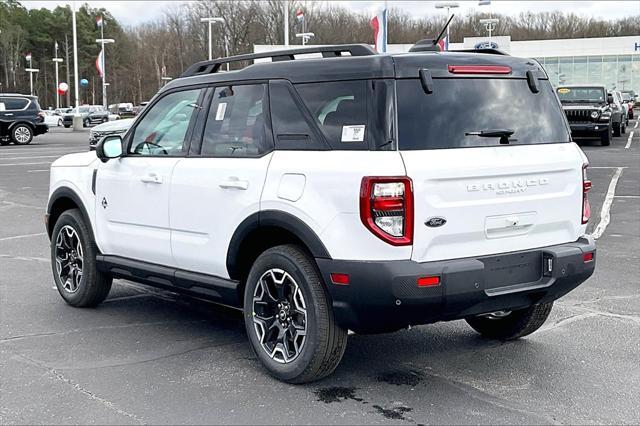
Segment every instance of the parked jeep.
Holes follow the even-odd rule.
[[[365,44],[313,47],[238,56],[197,63],[159,91],[125,134],[105,136],[94,151],[63,156],[52,164],[46,229],[51,241],[52,277],[62,298],[73,307],[95,306],[107,297],[114,278],[122,278],[217,302],[243,311],[248,339],[260,362],[277,378],[295,384],[328,376],[338,366],[346,347],[348,333],[380,333],[439,321],[465,319],[473,329],[490,339],[507,340],[526,336],[541,327],[556,301],[593,275],[597,248],[585,228],[590,215],[586,157],[570,137],[570,129],[545,71],[534,61],[501,54],[437,52],[379,55]],[[225,63],[245,63],[259,59],[272,59],[229,72],[219,72]]]
[[[13,143],[19,145],[25,145],[31,143],[33,137],[48,132],[48,127],[45,121],[45,115],[39,106],[37,97],[28,95],[14,94],[6,94],[0,93],[0,145],[7,145]]]
[[[620,136],[622,121],[622,107],[607,90],[604,86],[569,85],[557,87],[557,93],[571,128],[571,132],[574,137],[600,137],[602,146],[609,146],[613,135]]]

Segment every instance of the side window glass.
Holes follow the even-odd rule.
[[[367,90],[366,81],[351,81],[347,82],[323,83],[297,84],[296,88],[333,149],[350,149],[355,148],[362,149],[367,146],[367,127],[368,123],[367,104]]]
[[[265,130],[266,84],[253,84],[251,85],[233,85],[217,87],[214,92],[204,132],[201,151],[201,155],[205,156],[226,157],[254,157],[259,156],[271,150],[270,141],[267,137]]]
[[[6,98],[4,101],[6,111],[7,110],[21,110],[25,108],[27,106],[29,102],[27,99],[21,98]]]
[[[183,146],[190,124],[196,117],[200,107],[197,102],[202,89],[185,90],[166,95],[155,104],[137,125],[131,139],[129,153],[133,154],[151,156],[174,156],[183,154]]]
[[[270,105],[273,129],[276,140],[276,147],[279,149],[318,149],[323,146],[316,136],[313,130],[309,125],[304,115],[301,110],[301,106],[297,104],[290,91],[287,83],[281,82],[273,82],[270,86]]]

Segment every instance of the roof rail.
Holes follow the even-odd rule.
[[[499,49],[484,48],[482,49],[469,49],[451,50],[448,52],[461,53],[473,53],[488,54],[492,54],[510,56],[509,54]]]
[[[344,52],[348,52],[350,56],[366,56],[378,54],[371,47],[365,44],[346,44],[342,45],[316,46],[258,53],[246,54],[221,58],[208,61],[202,61],[194,64],[187,69],[180,77],[186,77],[190,76],[214,73],[219,71],[222,64],[259,59],[266,58],[271,58],[272,62],[294,60],[296,55],[304,54],[321,53],[324,58],[331,57],[342,57]]]

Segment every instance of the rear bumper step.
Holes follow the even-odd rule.
[[[316,259],[324,280],[332,297],[334,312],[339,323],[344,327],[359,333],[374,333],[396,330],[408,326],[462,318],[496,311],[520,309],[536,304],[556,300],[575,288],[591,276],[595,267],[595,244],[592,238],[585,236],[576,242],[524,251],[475,258],[421,263],[409,260],[372,262],[325,259]],[[331,283],[331,274],[349,274],[348,285]],[[439,277],[436,285],[417,286],[418,278]],[[584,261],[587,253],[593,253],[591,260]]]

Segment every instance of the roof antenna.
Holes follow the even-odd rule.
[[[415,52],[434,51],[439,52],[440,48],[438,44],[441,39],[445,33],[447,28],[455,15],[456,14],[452,14],[444,26],[436,39],[423,39],[415,43],[409,50],[409,52]]]

